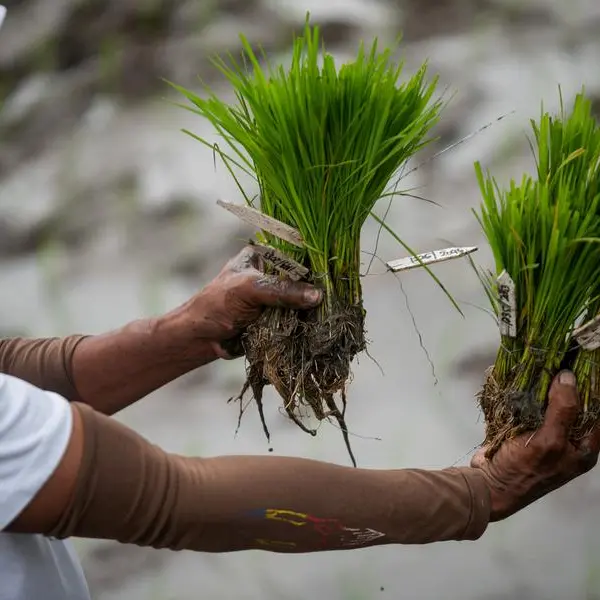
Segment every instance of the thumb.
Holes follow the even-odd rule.
[[[548,404],[542,430],[554,437],[566,442],[571,428],[576,421],[579,408],[579,397],[575,375],[570,371],[563,369],[554,379],[550,388],[548,398]]]
[[[258,305],[272,307],[284,307],[294,309],[306,309],[313,308],[319,305],[323,298],[323,294],[321,290],[307,283],[294,281],[290,279],[285,279],[275,276],[267,275],[257,272],[258,275],[254,282],[254,300]]]

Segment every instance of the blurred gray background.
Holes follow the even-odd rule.
[[[533,166],[525,135],[529,117],[537,117],[542,99],[551,110],[557,107],[559,83],[567,100],[583,85],[600,100],[600,2],[594,0],[141,0],[3,0],[10,10],[0,37],[0,327],[2,335],[48,335],[102,331],[176,306],[207,282],[252,233],[215,204],[217,199],[242,200],[224,168],[214,166],[212,153],[179,131],[183,128],[211,136],[201,119],[169,104],[164,79],[195,87],[197,74],[227,93],[208,60],[211,53],[239,49],[238,32],[266,48],[274,60],[285,60],[291,36],[302,25],[307,9],[322,26],[328,48],[342,60],[353,56],[360,39],[390,41],[403,30],[403,50],[409,72],[427,58],[450,102],[436,131],[441,140],[423,156],[443,148],[505,114],[516,112],[415,172],[402,182],[443,207],[405,198],[395,200],[389,214],[390,224],[421,252],[450,245],[481,245],[475,261],[490,266],[490,256],[470,210],[480,202],[472,165],[478,158],[502,180],[517,177]],[[102,600],[282,599],[327,598],[334,600],[393,599],[454,600],[596,600],[600,598],[600,471],[596,471],[502,524],[492,525],[480,542],[385,548],[308,556],[282,556],[256,552],[220,556],[152,551],[101,542],[77,543],[95,599]],[[416,467],[437,468],[466,463],[483,432],[474,397],[497,346],[497,333],[478,282],[466,260],[437,265],[436,271],[464,307],[463,320],[425,273],[414,271],[395,279],[376,261],[364,287],[372,354],[384,371],[365,355],[355,367],[347,416],[360,466],[379,468]],[[243,361],[215,364],[174,383],[118,416],[167,450],[196,455],[266,453],[268,448],[254,410],[248,411],[236,438],[237,408],[225,402],[243,383]],[[277,399],[270,395],[266,404],[275,453],[299,455],[349,464],[339,430],[324,423],[316,440],[299,431],[280,414]],[[401,248],[383,233],[377,252],[385,261],[405,255]],[[373,224],[365,230],[364,250],[372,251],[377,231]]]

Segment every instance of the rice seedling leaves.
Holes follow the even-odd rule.
[[[586,410],[593,396],[600,400],[600,377],[593,375],[591,364],[598,358],[577,350],[573,334],[576,323],[590,319],[600,312],[600,247],[597,243],[600,233],[600,128],[593,115],[590,102],[583,93],[578,94],[570,112],[566,110],[561,96],[561,112],[555,116],[543,111],[538,121],[531,121],[533,136],[531,143],[536,159],[537,177],[526,175],[519,182],[513,181],[504,189],[476,163],[475,170],[483,200],[477,217],[494,255],[496,273],[482,279],[496,316],[502,311],[492,280],[504,271],[514,280],[516,292],[516,336],[502,335],[498,357],[489,375],[480,398],[486,419],[488,441],[495,445],[516,432],[538,425],[552,378],[559,368],[574,368],[578,376]],[[600,413],[598,406],[595,415],[582,416],[581,429]]]

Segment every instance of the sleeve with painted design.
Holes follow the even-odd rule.
[[[74,403],[72,407],[83,441],[81,455],[70,461],[75,467],[62,478],[73,480],[73,492],[63,507],[58,523],[19,523],[17,530],[40,531],[59,537],[75,536],[108,539],[145,546],[213,552],[227,552],[251,549],[297,553],[358,548],[386,544],[421,544],[447,540],[468,540],[480,538],[489,522],[489,491],[482,475],[471,469],[450,469],[441,471],[356,469],[303,459],[266,456],[231,456],[201,459],[168,454],[116,421],[96,412],[88,406]]]

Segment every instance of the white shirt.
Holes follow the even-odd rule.
[[[41,390],[17,378],[0,373],[0,600],[91,600],[80,563],[69,543],[37,535],[4,533],[3,531],[30,502],[50,477],[62,459],[71,434],[72,415],[68,402],[59,395]]]

